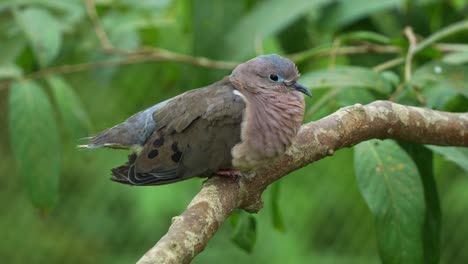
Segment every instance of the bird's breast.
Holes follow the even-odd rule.
[[[235,168],[243,170],[251,169],[272,161],[283,154],[291,145],[302,123],[304,114],[304,100],[301,94],[297,92],[292,92],[288,93],[280,93],[250,94],[244,95],[246,103],[246,108],[243,121],[241,125],[241,142],[232,148],[232,163]]]

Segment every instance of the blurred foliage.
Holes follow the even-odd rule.
[[[0,116],[1,175],[0,197],[4,202],[0,219],[3,239],[0,243],[0,261],[7,263],[134,263],[168,228],[171,217],[180,213],[199,189],[202,178],[165,186],[133,188],[108,181],[109,169],[125,161],[127,152],[103,150],[85,152],[74,149],[79,139],[120,122],[133,113],[185,91],[211,83],[228,74],[229,70],[211,69],[167,61],[98,64],[105,60],[127,58],[106,53],[101,47],[82,0],[2,0],[0,7],[0,106],[5,114]],[[158,47],[185,54],[223,60],[243,61],[260,53],[288,54],[297,62],[303,77],[301,81],[313,90],[314,97],[307,99],[306,122],[323,117],[343,106],[392,98],[400,103],[456,112],[468,112],[468,0],[355,0],[234,1],[182,0],[97,0],[96,6],[99,19],[113,46],[120,49],[136,50],[143,47]],[[440,254],[440,263],[468,263],[468,229],[468,155],[466,149],[429,146],[425,148],[401,142],[373,140],[359,144],[354,150],[341,150],[333,157],[311,164],[276,183],[264,194],[265,208],[256,216],[236,211],[229,224],[225,224],[193,263],[265,263],[379,263],[436,263]],[[405,58],[410,46],[402,31],[410,25],[418,40],[412,64],[412,77],[404,76]],[[72,67],[73,73],[63,74]]]

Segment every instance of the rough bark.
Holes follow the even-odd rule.
[[[138,263],[189,263],[196,255],[202,251],[217,230],[234,209],[240,208],[253,213],[258,212],[263,206],[261,195],[268,185],[291,172],[318,160],[331,155],[337,150],[357,144],[370,139],[393,139],[409,141],[416,143],[449,146],[468,146],[468,113],[449,113],[415,107],[401,105],[387,101],[377,101],[364,106],[358,104],[353,106],[343,108],[334,113],[320,120],[303,125],[294,144],[282,157],[267,167],[261,168],[243,175],[239,181],[214,177],[205,182],[201,190],[194,198],[183,214],[174,218],[172,224],[165,236],[138,261]]]

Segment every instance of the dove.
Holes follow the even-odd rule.
[[[92,149],[103,147],[128,149],[133,151],[125,165],[112,169],[112,180],[121,183],[140,186],[145,185],[160,185],[176,182],[194,177],[209,177],[213,175],[236,177],[243,171],[248,171],[272,162],[286,152],[293,142],[303,121],[305,105],[303,94],[311,96],[309,90],[297,82],[300,75],[295,64],[290,60],[275,54],[258,56],[237,66],[230,75],[208,86],[188,91],[135,114],[122,123],[89,138],[88,144],[79,147]]]

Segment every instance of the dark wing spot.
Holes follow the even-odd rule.
[[[172,151],[175,152],[179,152],[178,146],[178,142],[174,142],[171,146]]]
[[[180,161],[182,154],[182,153],[178,148],[178,142],[174,142],[171,146],[171,148],[174,153],[171,157],[172,160],[176,163],[178,163]]]
[[[164,143],[164,137],[162,134],[161,137],[157,139],[153,142],[153,146],[156,148],[157,148],[161,147]]]
[[[175,163],[178,163],[180,161],[182,154],[182,152],[178,151],[172,155],[171,158]]]
[[[158,150],[154,149],[148,153],[147,156],[149,159],[153,159],[158,156],[159,153]]]

